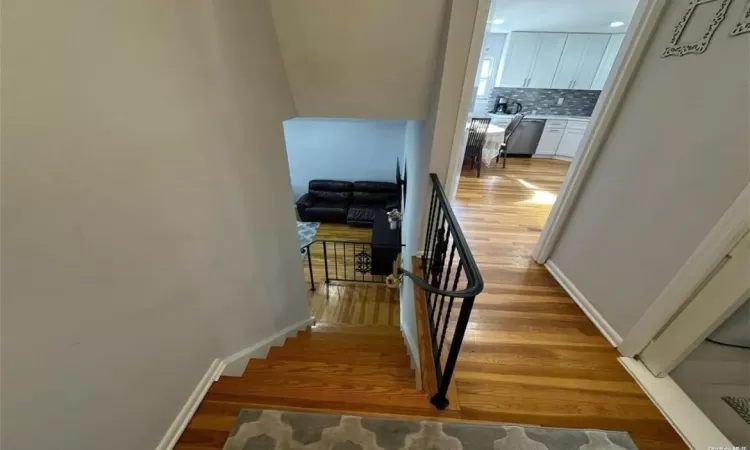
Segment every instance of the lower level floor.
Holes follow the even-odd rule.
[[[377,397],[340,395],[337,403],[314,401],[314,392],[303,392],[247,396],[226,386],[218,393],[209,392],[180,441],[178,448],[196,450],[219,449],[226,438],[239,410],[244,407],[313,410],[418,417],[442,417],[446,419],[529,424],[553,427],[588,428],[627,431],[640,449],[685,449],[685,444],[617,360],[618,354],[574,302],[543,267],[531,261],[531,252],[568,168],[568,163],[551,160],[510,159],[506,169],[492,168],[482,171],[482,178],[475,178],[475,171],[462,175],[454,208],[485,281],[484,291],[477,297],[455,372],[456,398],[448,411],[436,411],[424,398],[424,404],[405,392],[402,400],[385,405]],[[313,253],[313,271],[318,289],[309,295],[311,311],[324,325],[357,326],[397,333],[399,321],[399,301],[397,292],[380,285],[332,285],[318,284],[323,278],[321,259]],[[324,224],[319,228],[318,239],[369,240],[369,229]],[[316,385],[316,389],[345,389],[344,383],[330,386]],[[335,360],[345,364],[353,356],[343,352]],[[370,388],[383,389],[381,379]],[[350,382],[368,384],[367,378]],[[369,386],[358,386],[366,392]]]

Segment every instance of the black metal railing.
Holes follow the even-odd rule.
[[[321,265],[326,285],[332,281],[346,282],[385,283],[387,276],[392,273],[393,262],[401,250],[401,246],[374,245],[370,242],[346,240],[321,240],[314,241],[306,247],[307,259],[311,290],[316,290],[316,279],[314,265],[320,273]]]
[[[431,176],[432,188],[424,250],[421,260],[423,278],[403,269],[399,270],[425,291],[427,318],[437,381],[437,393],[432,396],[431,403],[441,410],[448,406],[447,394],[476,296],[483,290],[483,279],[437,175],[433,173]],[[460,307],[457,318],[452,317],[453,308],[459,303]],[[446,345],[449,346],[447,354],[443,351]]]

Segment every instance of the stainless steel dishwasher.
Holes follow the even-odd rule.
[[[508,155],[523,155],[530,156],[534,154],[545,127],[546,120],[542,119],[528,119],[524,118],[520,123],[515,131],[511,135],[507,143],[507,151]]]

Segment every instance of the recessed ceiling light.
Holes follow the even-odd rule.
[[[492,24],[498,24],[496,25],[502,24],[504,23],[504,19],[500,18],[498,19],[494,19],[492,22]]]
[[[620,27],[624,25],[625,25],[625,23],[621,21],[615,21],[610,23],[610,27]]]

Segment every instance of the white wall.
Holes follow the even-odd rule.
[[[660,58],[661,54],[670,39],[673,28],[685,12],[686,2],[673,0],[668,6],[606,142],[597,160],[551,259],[622,337],[627,334],[750,180],[750,142],[748,132],[750,120],[750,34],[729,38],[729,32],[740,17],[745,2],[734,2],[705,53],[680,57]],[[703,5],[699,9],[711,10],[714,5]]]
[[[328,179],[354,181],[384,181],[395,182],[397,159],[403,157],[406,121],[396,120],[298,118],[284,121],[284,131],[293,191],[297,198],[308,191],[308,182],[312,179]]]
[[[287,71],[299,116],[311,117],[352,117],[398,119],[425,119],[430,101],[430,93],[442,24],[441,20],[446,0],[380,0],[376,2],[359,0],[272,0],[273,13]]]
[[[406,182],[406,199],[404,205],[404,216],[401,229],[404,246],[403,257],[402,267],[409,271],[413,270],[411,258],[419,252],[423,244],[421,237],[424,232],[422,227],[425,210],[425,204],[429,201],[427,196],[430,188],[428,170],[430,153],[424,142],[424,121],[407,121],[406,128],[406,136],[403,149],[404,153],[403,157]],[[416,316],[413,291],[413,283],[408,277],[404,277],[404,282],[401,287],[400,306],[400,323],[406,337],[410,352],[415,358],[417,364],[419,364],[418,342],[416,322]]]
[[[444,49],[438,60],[437,71],[439,75],[434,87],[435,91],[431,113],[426,126],[427,136],[432,136],[429,144],[431,148],[430,172],[436,173],[445,187],[451,167],[451,158],[454,147],[453,143],[467,69],[476,70],[478,51],[473,60],[469,61],[472,37],[480,0],[456,0],[451,2],[450,17],[446,31]],[[464,117],[468,111],[464,110]]]
[[[267,3],[262,0],[213,0],[131,1],[101,0],[39,1],[7,0],[3,2],[2,159],[2,423],[0,448],[7,449],[154,449],[214,358],[225,357],[309,315],[302,280],[281,122],[295,114]]]

